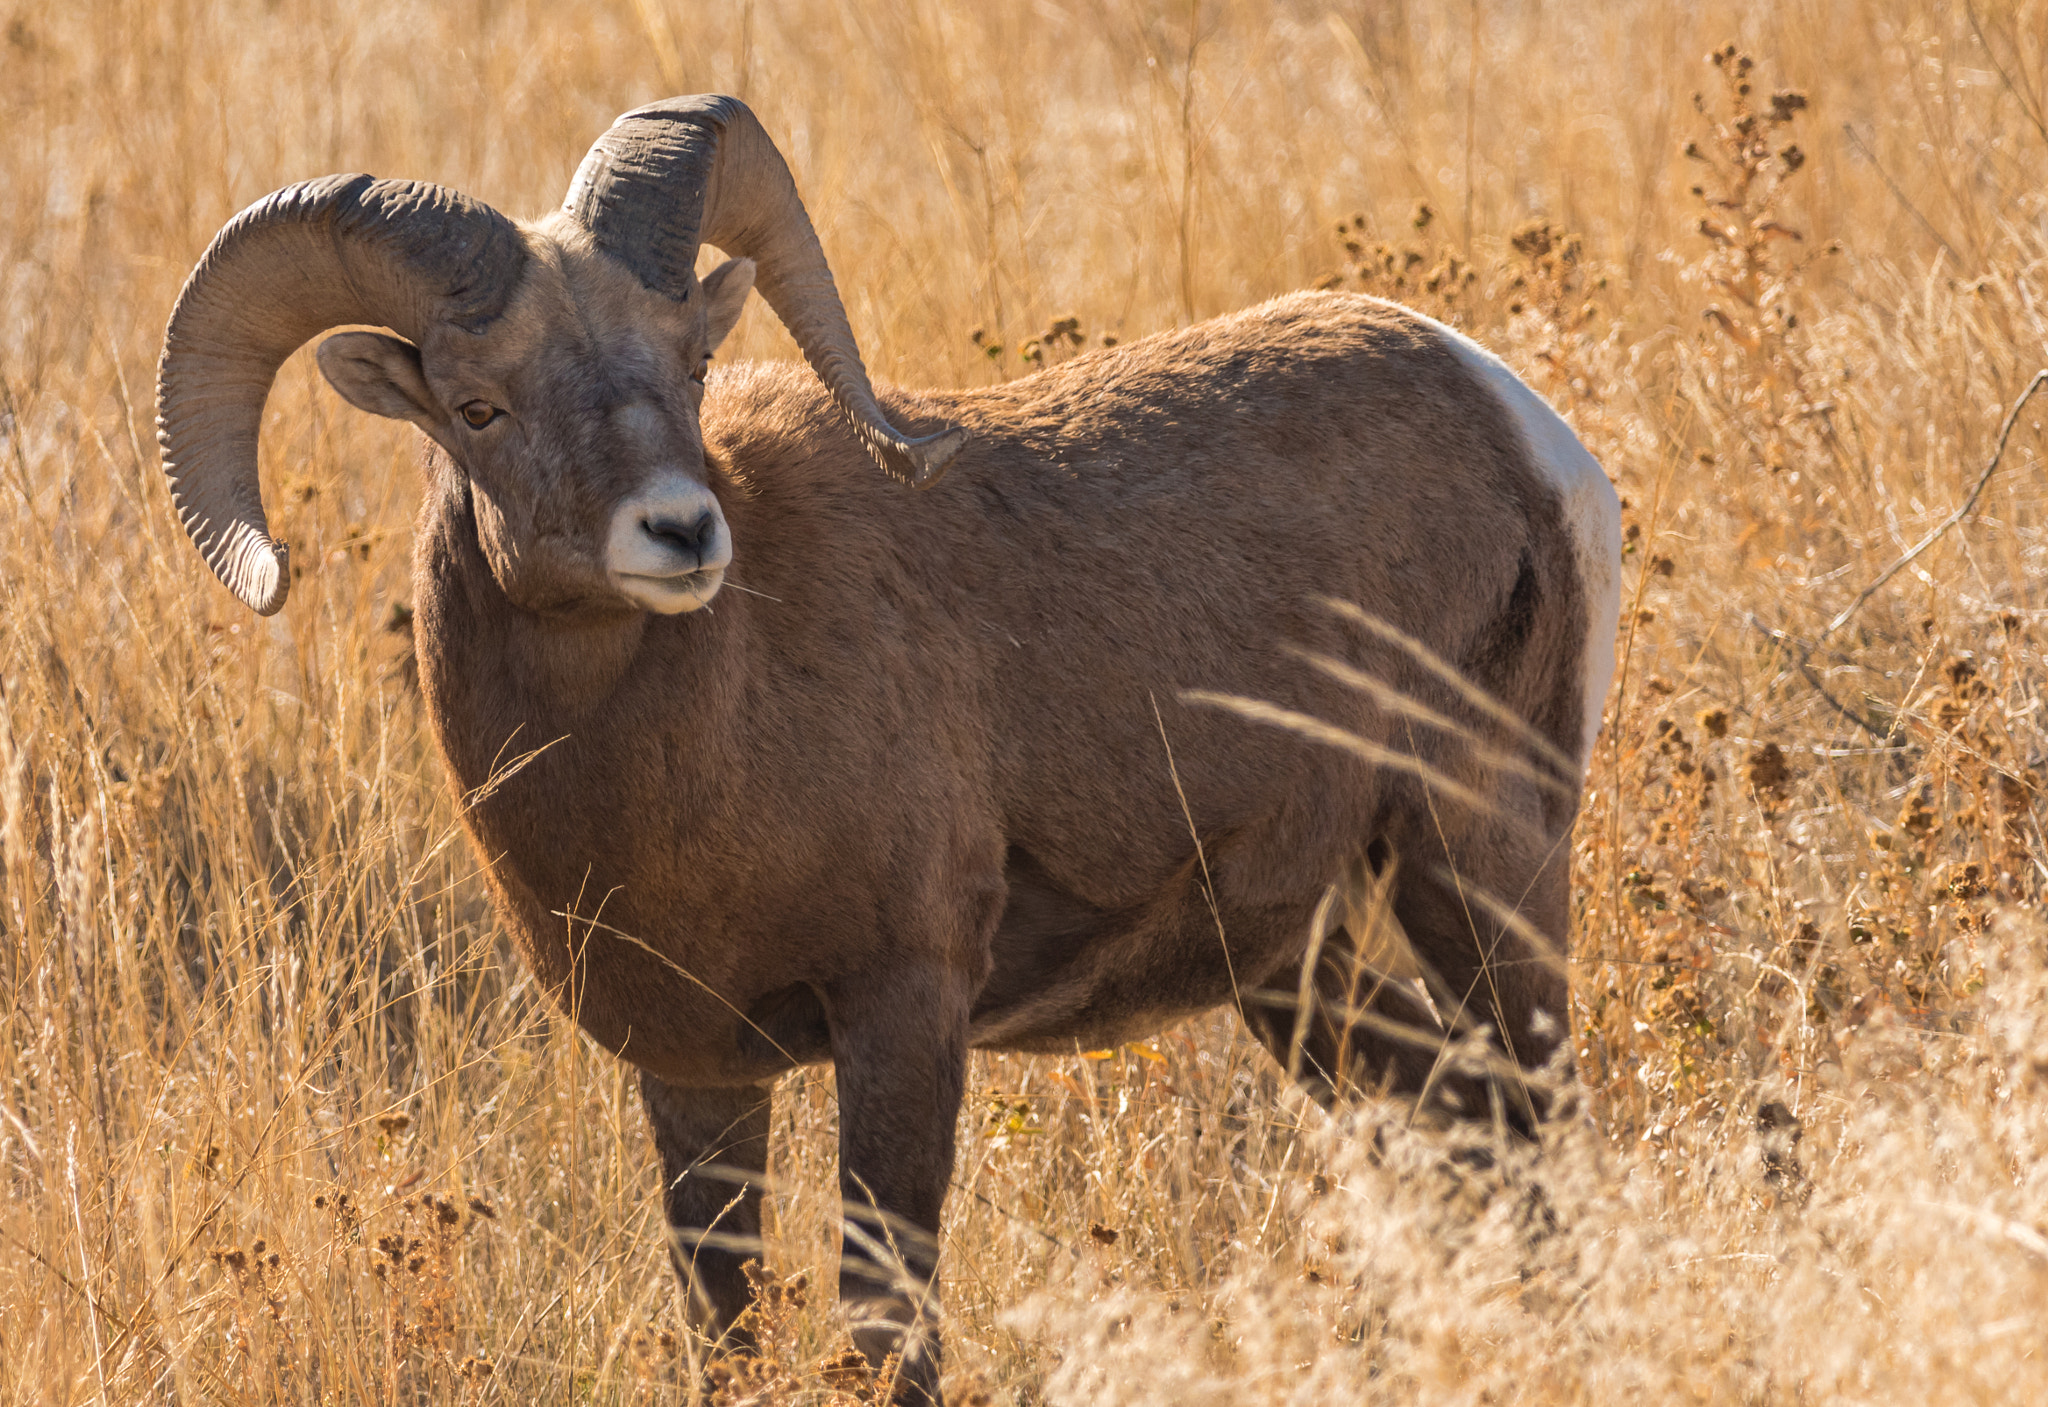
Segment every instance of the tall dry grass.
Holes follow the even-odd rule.
[[[999,1402],[2048,1401],[2048,961],[2040,919],[2048,501],[2039,479],[2048,402],[2029,406],[1978,510],[1800,661],[1832,616],[1969,492],[2005,407],[2048,354],[2048,7],[2037,1],[1783,0],[1706,12],[1658,3],[890,3],[327,3],[15,3],[0,12],[0,1157],[0,1402],[684,1401],[649,1155],[625,1074],[548,1010],[501,940],[404,673],[411,451],[406,432],[346,411],[295,359],[270,402],[263,469],[274,514],[307,568],[286,614],[255,622],[210,581],[168,514],[149,426],[153,358],[175,288],[214,230],[241,205],[294,178],[350,168],[445,181],[521,215],[550,207],[590,138],[620,110],[678,90],[741,93],[786,145],[877,371],[907,383],[973,383],[1327,279],[1412,301],[1494,344],[1574,421],[1628,499],[1624,660],[1578,833],[1573,1032],[1586,1115],[1484,1172],[1389,1105],[1326,1121],[1220,1016],[1117,1052],[977,1060],[948,1225],[949,1384]],[[780,1092],[764,1332],[772,1356],[725,1391],[778,1402],[858,1398],[828,1303],[833,1252],[830,1079],[807,1072]],[[738,334],[743,355],[790,352],[758,307]]]

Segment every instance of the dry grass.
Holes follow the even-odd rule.
[[[1624,663],[1578,833],[1573,1031],[1588,1109],[1543,1154],[1475,1175],[1387,1107],[1332,1128],[1219,1016],[1111,1054],[977,1060],[949,1226],[949,1381],[1000,1402],[2048,1401],[2048,981],[2042,924],[2048,521],[2037,401],[1977,511],[1794,668],[1827,621],[1969,492],[2001,417],[2048,347],[2048,7],[2039,1],[1780,0],[1701,17],[1669,4],[969,3],[394,3],[16,3],[0,10],[0,993],[0,1403],[685,1400],[646,1142],[624,1074],[538,1001],[497,930],[403,670],[412,453],[405,432],[347,411],[294,360],[270,403],[264,474],[276,518],[308,569],[283,617],[258,623],[213,584],[169,517],[149,426],[153,357],[172,296],[194,257],[233,210],[290,179],[349,168],[443,180],[522,215],[551,206],[588,141],[619,110],[677,90],[740,92],[785,142],[877,371],[910,384],[979,381],[1333,277],[1448,316],[1499,348],[1574,421],[1629,500]],[[811,1072],[781,1093],[765,1364],[725,1397],[854,1401],[831,1309],[792,1282],[831,1283],[831,1084]],[[789,344],[757,306],[738,350],[781,357]]]

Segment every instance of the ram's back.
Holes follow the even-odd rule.
[[[1176,775],[1198,833],[1268,818],[1276,835],[1318,851],[1350,843],[1384,802],[1384,776],[1323,747],[1182,697],[1197,689],[1258,699],[1344,725],[1402,751],[1441,756],[1443,738],[1402,725],[1299,657],[1302,649],[1352,661],[1435,705],[1455,708],[1440,685],[1333,613],[1328,598],[1355,603],[1407,632],[1523,712],[1568,755],[1577,755],[1587,611],[1563,503],[1506,406],[1434,324],[1372,299],[1299,294],[1217,321],[1095,353],[994,389],[884,397],[911,432],[945,419],[976,435],[939,487],[915,497],[866,473],[857,448],[801,368],[751,368],[713,383],[706,432],[745,489],[774,500],[780,541],[751,574],[744,522],[735,522],[735,581],[778,595],[812,586],[822,561],[836,577],[852,563],[846,628],[858,639],[888,640],[908,611],[919,637],[899,667],[943,677],[950,707],[978,720],[959,746],[988,749],[991,788],[1011,842],[1068,888],[1109,909],[1144,901],[1191,851]]]

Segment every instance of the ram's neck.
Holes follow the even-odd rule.
[[[650,803],[641,792],[665,784],[667,806],[707,803],[691,780],[693,754],[716,753],[715,741],[737,714],[722,683],[738,676],[724,664],[741,651],[744,608],[692,615],[681,629],[640,612],[556,617],[519,609],[500,590],[479,546],[469,495],[459,475],[439,474],[418,526],[415,563],[416,631],[422,688],[454,780],[466,793],[489,787],[515,765],[531,771],[516,790],[544,789],[531,814],[587,824],[595,817]],[[661,758],[621,758],[616,751],[622,739],[654,743],[670,742]]]

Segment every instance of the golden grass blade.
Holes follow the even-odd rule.
[[[1324,597],[1326,607],[1402,651],[1437,678],[1454,689],[1468,704],[1506,727],[1555,769],[1559,778],[1575,778],[1582,769],[1528,723],[1421,642],[1392,624],[1352,603]]]
[[[1498,810],[1491,801],[1411,755],[1397,751],[1297,711],[1250,699],[1202,690],[1188,690],[1179,695],[1183,702],[1217,707],[1254,721],[1286,729],[1353,755],[1376,766],[1416,778],[1446,800],[1485,814]]]
[[[1340,682],[1367,695],[1381,710],[1448,733],[1465,743],[1476,760],[1493,769],[1518,775],[1557,795],[1576,800],[1580,787],[1552,771],[1539,768],[1521,756],[1491,746],[1466,726],[1420,702],[1369,673],[1327,655],[1301,650],[1289,651]]]

